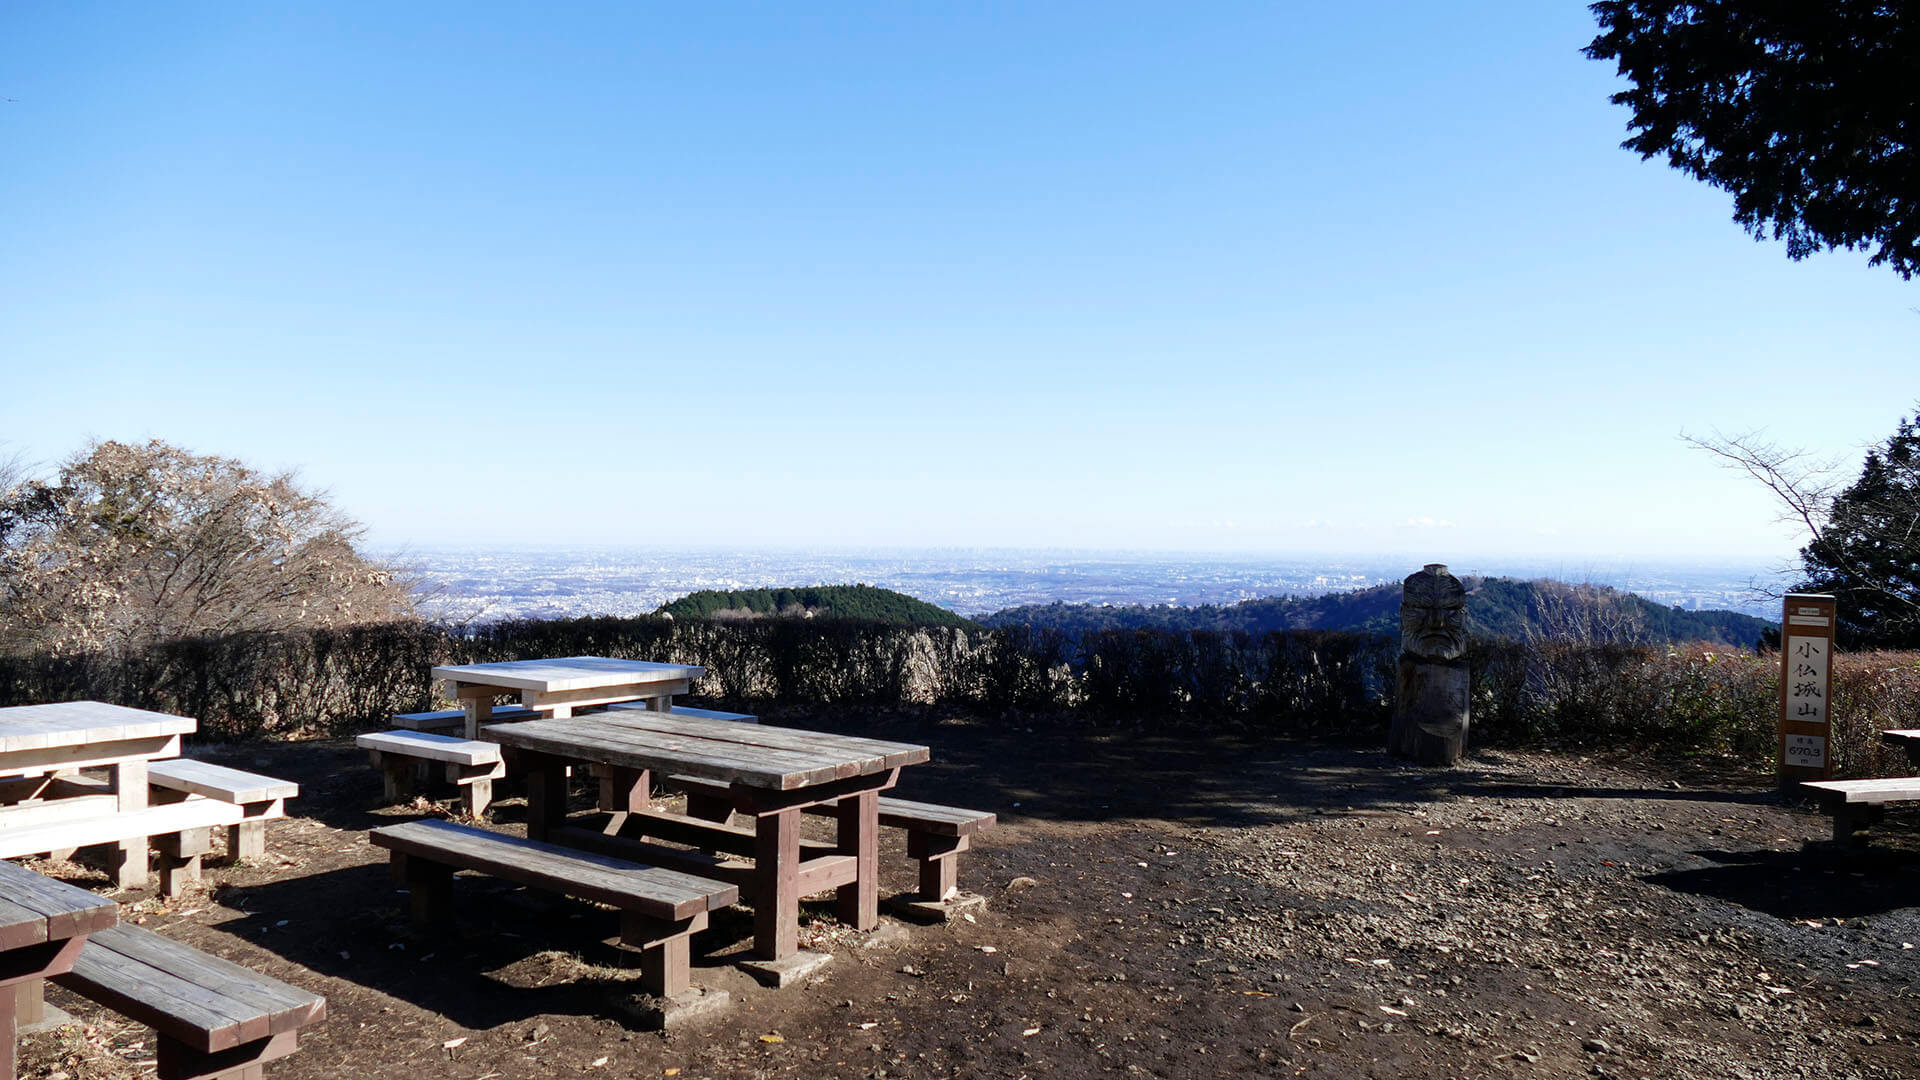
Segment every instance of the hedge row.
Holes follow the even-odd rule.
[[[1092,724],[1164,731],[1230,726],[1289,734],[1383,734],[1391,711],[1397,643],[1389,637],[1346,633],[1105,631],[1078,638],[1029,629],[921,628],[793,619],[717,622],[594,618],[496,624],[467,635],[422,623],[180,640],[134,655],[0,656],[0,704],[90,698],[198,717],[205,732],[221,737],[349,732],[384,725],[391,713],[432,707],[431,666],[544,656],[597,655],[700,664],[708,669],[695,694],[743,705],[769,701],[875,707],[938,703]],[[1503,642],[1475,644],[1472,744],[1660,744],[1737,755],[1763,768],[1773,751],[1777,659],[1716,649]],[[1835,670],[1836,764],[1845,775],[1905,769],[1878,751],[1876,732],[1888,726],[1920,726],[1920,653],[1872,653],[1837,657]]]

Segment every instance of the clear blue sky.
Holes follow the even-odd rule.
[[[471,540],[804,546],[987,545],[1289,553],[1411,551],[1462,564],[1501,555],[1708,559],[1786,555],[1795,545],[1757,489],[1680,444],[1678,433],[1753,429],[1857,459],[1920,399],[1920,287],[1844,252],[1795,263],[1730,223],[1730,197],[1618,148],[1626,121],[1611,68],[1578,55],[1595,30],[1581,4],[1514,3],[785,5],[493,4],[33,4],[0,11],[0,221],[0,440],[48,465],[95,439],[162,439],[267,467],[296,466],[386,544]]]

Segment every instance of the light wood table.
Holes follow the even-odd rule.
[[[0,1080],[15,1080],[19,1013],[31,1011],[41,1000],[44,978],[70,971],[89,934],[118,925],[118,906],[110,899],[42,876],[10,862],[0,861],[0,992],[0,1065]]]
[[[551,718],[568,718],[575,709],[633,701],[647,701],[655,708],[669,709],[672,697],[688,693],[692,682],[705,673],[704,667],[586,656],[434,667],[431,676],[447,683],[447,696],[458,700],[465,713],[465,739],[480,739],[479,728],[490,721],[493,697],[517,693],[523,706]]]
[[[528,781],[528,837],[579,846],[737,884],[755,908],[755,955],[764,962],[783,962],[797,954],[800,897],[833,888],[841,920],[863,930],[878,923],[878,795],[896,783],[900,768],[930,760],[926,746],[632,709],[579,717],[532,720],[488,726],[484,737],[517,749]],[[752,828],[739,828],[657,810],[649,803],[650,778],[654,772],[700,777],[729,783],[735,809],[752,819]],[[598,764],[615,789],[612,811],[590,828],[567,820],[565,767],[574,761]],[[807,808],[833,803],[838,822],[835,844],[803,844],[799,824]],[[647,842],[648,838],[686,844],[717,854],[691,853]]]
[[[32,854],[3,847],[6,832],[106,815],[146,811],[149,806],[148,761],[179,756],[182,736],[197,730],[195,719],[92,701],[72,702],[0,708],[0,807],[0,854]],[[148,878],[148,837],[114,840],[114,870],[120,888],[141,888]],[[77,775],[78,769],[105,767],[109,780],[104,788],[85,784]]]

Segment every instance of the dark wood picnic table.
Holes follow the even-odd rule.
[[[37,874],[11,862],[0,861],[0,991],[0,1075],[0,1080],[14,1080],[16,1073],[17,1028],[21,1005],[37,1004],[44,978],[69,972],[90,934],[118,925],[118,907],[111,899]]]
[[[490,725],[482,736],[517,750],[527,779],[528,837],[594,849],[737,884],[755,909],[755,956],[781,962],[797,953],[800,897],[834,888],[839,918],[859,929],[878,924],[878,796],[897,782],[900,768],[930,760],[926,746],[819,732],[682,716],[669,712],[622,711]],[[735,810],[753,819],[749,829],[663,812],[650,804],[648,790],[654,773],[697,777],[729,784]],[[564,769],[571,762],[601,766],[605,815],[591,828],[568,821]],[[836,841],[832,845],[803,843],[799,824],[805,811],[830,803],[837,817]],[[657,840],[694,846],[699,853],[664,847]]]

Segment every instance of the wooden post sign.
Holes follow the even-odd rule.
[[[1798,781],[1830,778],[1832,774],[1830,747],[1831,658],[1833,653],[1836,606],[1834,596],[1822,594],[1787,594],[1783,606],[1780,687],[1780,782],[1786,786]]]

